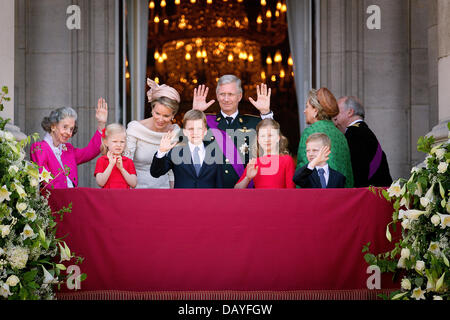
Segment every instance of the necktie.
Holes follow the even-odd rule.
[[[227,124],[230,125],[231,125],[231,124],[233,120],[233,118],[231,117],[226,117],[225,119],[227,120]]]
[[[324,172],[325,172],[323,168],[320,168],[317,170],[319,175],[321,186],[322,188],[326,188],[327,186],[326,181],[324,176]]]
[[[194,149],[193,156],[193,163],[196,173],[197,177],[198,176],[201,168],[201,166],[199,154],[199,147],[195,147]]]

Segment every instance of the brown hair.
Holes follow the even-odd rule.
[[[187,111],[184,115],[182,123],[183,123],[183,127],[185,127],[187,121],[190,120],[203,120],[204,126],[207,127],[207,122],[205,114],[201,111],[192,109],[192,110]]]
[[[108,136],[119,133],[124,133],[126,138],[126,132],[125,128],[121,124],[115,123],[111,124],[109,124],[105,129],[105,137],[102,137],[102,143],[100,149],[102,154],[105,155],[107,154],[108,150],[107,146],[104,144],[104,140],[107,139]],[[122,154],[122,156],[126,149],[126,145]]]
[[[288,144],[288,140],[281,132],[280,128],[280,124],[276,121],[272,119],[265,119],[260,121],[256,127],[256,135],[257,135],[254,143],[252,146],[252,154],[259,158],[260,154],[260,151],[259,144],[257,141],[257,137],[261,128],[265,128],[270,127],[278,131],[280,137],[279,146],[279,150],[278,150],[280,155],[289,155]]]
[[[328,146],[331,150],[331,141],[329,137],[324,133],[317,132],[312,134],[307,138],[306,143],[307,145],[309,142],[316,141],[321,141],[324,146]]]
[[[317,120],[330,120],[339,114],[339,108],[336,99],[332,93],[328,89],[323,87],[317,90],[313,89],[309,90],[308,101],[312,107],[316,108],[318,112],[317,115]]]
[[[151,102],[151,109],[153,110],[156,104],[157,103],[161,104],[167,107],[172,110],[173,115],[174,115],[178,112],[179,108],[179,104],[177,101],[167,97],[163,96],[156,99]]]

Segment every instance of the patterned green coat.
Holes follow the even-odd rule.
[[[354,186],[353,174],[352,169],[350,153],[347,141],[344,135],[337,129],[332,121],[328,120],[319,120],[305,129],[302,133],[298,149],[297,164],[297,169],[307,164],[308,162],[306,155],[306,140],[311,134],[319,132],[327,134],[331,141],[331,153],[327,162],[330,167],[344,175],[346,179],[345,187],[350,188]]]

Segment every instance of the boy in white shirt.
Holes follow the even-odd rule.
[[[217,148],[205,147],[203,140],[207,131],[206,115],[201,111],[197,110],[189,110],[185,115],[183,119],[183,133],[188,139],[188,143],[183,146],[176,146],[178,142],[172,142],[175,136],[175,132],[169,132],[162,137],[158,151],[154,156],[150,169],[151,175],[156,178],[167,173],[169,170],[173,170],[175,181],[174,188],[223,188],[223,183],[222,164],[215,162],[215,152]]]

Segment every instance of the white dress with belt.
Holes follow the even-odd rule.
[[[137,184],[136,188],[151,188],[166,189],[170,188],[169,181],[174,181],[174,177],[171,170],[167,174],[157,178],[152,177],[150,173],[150,168],[154,154],[158,151],[161,139],[165,133],[151,130],[138,121],[132,121],[128,124],[127,131],[127,145],[126,156],[133,160],[137,174]],[[177,140],[180,133],[180,127],[176,124],[173,125],[173,130],[176,134],[176,138]]]

